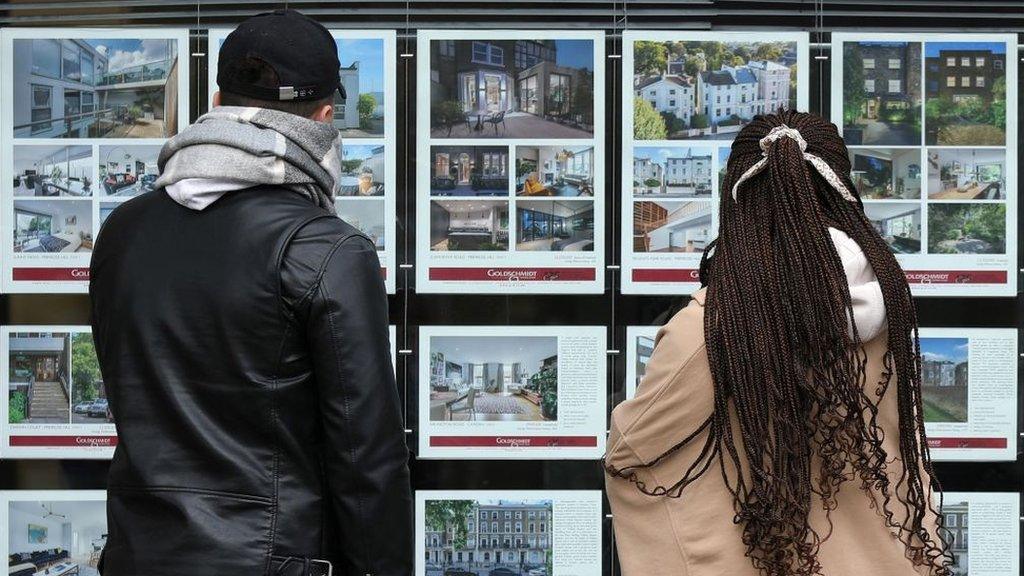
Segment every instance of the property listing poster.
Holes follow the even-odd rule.
[[[626,326],[626,374],[625,388],[627,400],[633,398],[640,383],[645,374],[647,364],[652,356],[659,326]]]
[[[594,326],[422,326],[420,330],[419,397],[419,457],[457,459],[597,459],[604,453],[606,425],[606,327]]]
[[[0,539],[0,552],[8,561],[9,567],[6,573],[12,575],[99,576],[97,565],[102,551],[107,541],[106,493],[102,490],[18,490],[14,491],[0,491],[0,532],[8,535]]]
[[[396,38],[394,30],[331,30],[337,47],[340,65],[340,76],[348,97],[343,101],[339,93],[335,94],[334,124],[342,133],[342,174],[335,201],[338,216],[374,241],[380,261],[388,294],[395,294],[396,278],[396,147]],[[209,32],[209,54],[208,81],[210,106],[217,87],[218,59],[219,49],[231,29],[214,29]]]
[[[416,494],[416,576],[470,575],[481,574],[503,575],[592,576],[602,573],[602,493],[596,490],[503,491],[479,490],[460,490],[448,491],[418,490]]]
[[[757,115],[790,108],[808,109],[808,37],[807,33],[627,31],[623,33],[623,144],[621,232],[623,294],[688,294],[699,287],[698,268],[704,250],[717,233],[719,189],[734,136]]]
[[[957,576],[1020,576],[1020,493],[978,492],[944,492],[941,496],[942,503],[941,508],[953,558],[952,575]]]
[[[417,291],[427,293],[601,293],[604,288],[604,35],[596,32],[530,31],[453,31],[421,30],[418,37],[416,219]]]
[[[111,414],[90,328],[86,326],[36,326],[0,326],[0,376],[10,401],[0,404],[0,454],[5,458],[43,458],[110,459],[117,442],[115,425]]]
[[[3,287],[6,292],[87,292],[90,258],[96,236],[105,217],[124,200],[151,190],[158,175],[157,158],[161,144],[188,124],[188,31],[184,29],[5,29],[0,37],[4,51],[0,67],[5,81],[0,99],[4,104],[0,118],[0,220]]]
[[[850,150],[853,181],[864,201],[866,214],[904,267],[915,296],[1016,296],[1017,258],[1017,38],[1011,34],[835,34],[832,38],[832,120],[840,128]]]
[[[1016,328],[920,328],[920,340],[924,418],[932,459],[938,461],[987,460],[1016,460],[1017,424],[1018,337]]]

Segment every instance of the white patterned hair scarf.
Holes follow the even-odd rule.
[[[768,151],[771,143],[781,138],[786,137],[793,139],[798,145],[805,159],[821,174],[824,179],[848,201],[857,202],[856,198],[842,181],[838,175],[822,158],[806,152],[807,144],[798,130],[784,124],[775,127],[764,137],[759,141],[762,152],[762,158],[741,175],[732,188],[732,198],[736,201],[739,187],[750,179],[764,170],[768,162]]]

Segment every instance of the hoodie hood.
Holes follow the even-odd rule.
[[[877,278],[861,247],[843,231],[830,227],[828,230],[842,263],[849,287],[853,312],[853,320],[862,342],[866,342],[876,337],[886,327],[886,314],[882,292]],[[852,339],[852,326],[848,330]]]

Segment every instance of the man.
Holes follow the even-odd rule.
[[[333,194],[340,172],[339,133],[332,125],[334,91],[342,91],[335,41],[324,27],[294,11],[280,11],[248,19],[224,41],[220,51],[215,108],[166,144],[159,157],[161,172],[154,191],[127,202],[112,213],[100,233],[90,270],[94,338],[120,440],[110,468],[108,492],[108,539],[100,572],[105,576],[327,576],[409,576],[412,571],[411,498],[406,447],[388,340],[387,302],[374,244],[334,214]]]

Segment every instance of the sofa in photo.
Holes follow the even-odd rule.
[[[594,147],[520,146],[516,148],[516,194],[523,196],[593,197],[594,193]]]
[[[107,530],[105,501],[11,501],[8,510],[8,573],[13,576],[99,576],[97,565],[101,551],[106,542]]]

